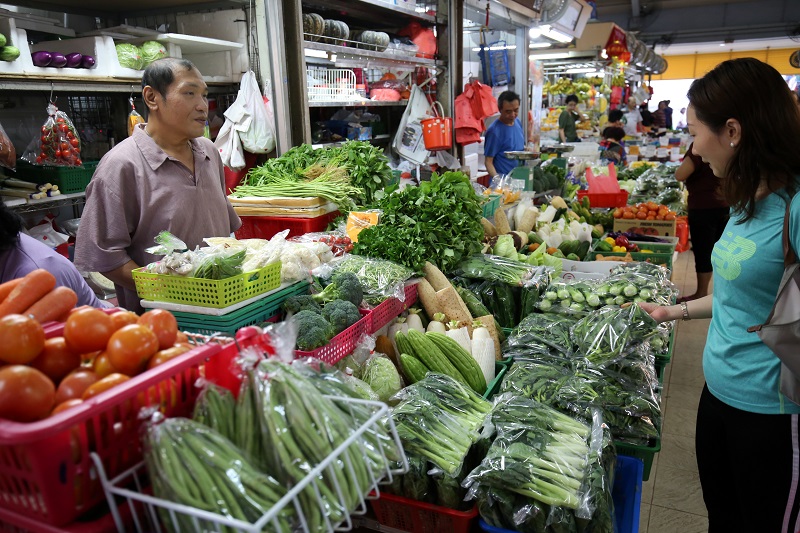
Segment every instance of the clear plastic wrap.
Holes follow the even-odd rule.
[[[371,305],[376,305],[389,298],[394,297],[401,301],[405,301],[405,282],[413,277],[415,273],[412,269],[384,259],[377,259],[350,254],[346,254],[345,256],[314,272],[325,280],[337,273],[349,272],[357,276],[364,290],[364,300]]]
[[[552,269],[541,266],[534,266],[521,262],[493,255],[475,254],[460,263],[456,269],[450,274],[467,278],[501,282],[511,286],[517,286],[535,290],[542,293],[551,282]]]
[[[188,250],[186,244],[180,239],[167,231],[162,231],[154,239],[156,245],[145,250],[148,254],[165,256],[160,260],[146,265],[146,271],[151,273],[158,274],[182,276],[192,276],[194,272],[198,258],[199,252]]]
[[[207,247],[200,249],[200,254],[195,255],[195,267],[192,277],[217,280],[229,278],[237,275],[243,272],[242,265],[246,255],[246,250],[244,246],[221,246]]]
[[[542,294],[536,304],[537,309],[544,312],[551,312],[572,315],[585,316],[607,303],[597,295],[597,289],[598,283],[594,280],[574,280],[561,280],[553,281]]]
[[[34,165],[43,165],[69,167],[82,167],[80,137],[74,125],[67,115],[58,109],[52,101],[47,107],[48,116],[40,130],[30,143],[23,155],[23,159]]]
[[[626,308],[604,307],[578,321],[572,331],[573,342],[576,346],[576,353],[596,365],[603,365],[616,360],[621,356],[631,350],[634,344],[644,341],[658,333],[657,322],[638,305],[634,304]]]
[[[469,388],[442,374],[428,373],[425,378],[402,390],[396,397],[401,402],[392,410],[398,432],[405,450],[411,454],[427,458],[432,464],[449,476],[456,476],[460,473],[469,449],[481,436],[480,432],[491,409],[491,404],[476,394]]]
[[[621,274],[639,274],[644,276],[648,276],[655,279],[658,283],[671,288],[675,286],[670,282],[671,274],[670,270],[665,267],[651,263],[643,262],[633,262],[622,264],[615,267],[609,272],[609,277],[614,277]]]
[[[629,269],[615,268],[616,272],[611,274],[600,282],[597,289],[603,299],[614,295],[616,305],[622,305],[618,302],[622,300],[628,302],[651,302],[661,305],[669,305],[673,303],[678,293],[678,288],[668,279],[670,274],[666,274],[666,280],[660,273],[664,268],[656,265],[652,265],[659,271],[646,267],[638,267]],[[649,265],[649,263],[630,263],[634,265]],[[654,275],[646,272],[653,272]]]
[[[14,146],[7,135],[1,124],[0,125],[0,166],[2,166],[14,170],[16,166],[16,151]]]
[[[508,348],[520,348],[519,356],[523,356],[527,347],[545,346],[558,353],[569,356],[573,353],[574,347],[571,335],[571,331],[578,319],[577,317],[562,315],[554,313],[535,313],[524,318],[519,324],[515,333],[508,340]]]
[[[164,419],[160,413],[156,413],[143,427],[144,457],[156,497],[235,519],[252,522],[257,520],[276,504],[285,494],[286,490],[280,482],[256,469],[235,445],[215,431],[195,421],[183,418]],[[272,531],[291,532],[296,525],[297,516],[293,508],[287,506],[270,525]],[[189,515],[169,513],[163,510],[164,523],[176,523],[189,532],[197,527]]]
[[[504,394],[496,399],[492,420],[498,435],[481,464],[468,475],[464,483],[470,489],[468,497],[478,498],[481,511],[489,522],[500,527],[511,527],[517,531],[548,531],[547,526],[556,531],[613,531],[613,512],[609,508],[611,485],[608,481],[606,470],[609,463],[603,460],[605,454],[613,454],[613,448],[608,447],[609,440],[603,428],[603,418],[596,410],[590,411],[585,423],[533,400]]]
[[[128,115],[127,122],[127,127],[128,137],[131,137],[136,126],[136,125],[141,124],[146,122],[143,116],[136,111],[134,103],[133,97],[129,97],[129,105],[131,106],[131,110]]]

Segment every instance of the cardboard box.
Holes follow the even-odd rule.
[[[646,235],[669,236],[676,236],[676,221],[643,220],[637,219],[615,219],[613,227],[614,231],[621,231],[625,232],[630,231]]]

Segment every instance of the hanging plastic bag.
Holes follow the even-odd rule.
[[[399,127],[393,142],[393,147],[400,156],[416,164],[422,164],[427,160],[429,153],[424,144],[421,120],[429,117],[430,106],[424,93],[417,85],[413,85],[408,103],[401,119]]]
[[[0,125],[0,165],[10,169],[14,170],[16,165],[16,150],[4,130],[1,123]]]
[[[237,99],[243,98],[244,107],[252,119],[247,128],[238,130],[244,149],[252,153],[270,153],[276,148],[274,130],[270,125],[269,114],[264,97],[261,92],[254,72],[249,70],[242,78],[240,90]]]
[[[128,134],[129,137],[133,135],[133,132],[137,124],[141,124],[146,122],[143,116],[136,111],[133,98],[130,96],[129,101],[131,107],[131,111],[128,116],[127,124]]]
[[[80,138],[72,122],[64,112],[58,110],[57,106],[51,102],[47,107],[48,117],[41,129],[29,144],[23,156],[24,160],[35,165],[44,165],[68,167],[82,167]]]
[[[219,132],[214,144],[219,151],[224,166],[233,170],[240,170],[245,168],[246,164],[241,139],[234,127],[234,123],[226,117],[225,121]]]

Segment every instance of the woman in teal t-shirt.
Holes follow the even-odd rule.
[[[673,306],[642,305],[657,320],[712,318],[702,359],[706,383],[698,407],[696,434],[696,455],[703,496],[708,511],[709,533],[732,532],[796,533],[800,527],[800,437],[797,430],[800,407],[779,393],[780,359],[748,327],[765,322],[772,308],[784,270],[782,243],[784,213],[790,201],[790,242],[794,250],[800,250],[800,174],[800,153],[795,146],[800,134],[800,112],[783,77],[772,67],[751,57],[723,62],[689,88],[688,128],[694,136],[693,152],[707,162],[720,181],[721,193],[731,208],[731,217],[721,237],[713,249],[713,294]]]

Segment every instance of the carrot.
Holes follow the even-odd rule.
[[[70,288],[63,286],[58,286],[38,301],[29,307],[23,314],[32,316],[36,320],[41,323],[60,319],[64,315],[77,304],[78,298],[76,293]]]
[[[23,278],[17,278],[6,282],[0,285],[0,302],[4,301],[5,299],[16,286],[21,282]]]
[[[53,289],[56,284],[56,279],[51,273],[43,269],[37,269],[27,274],[22,280],[9,294],[0,305],[0,318],[10,314],[17,314],[23,312]]]

